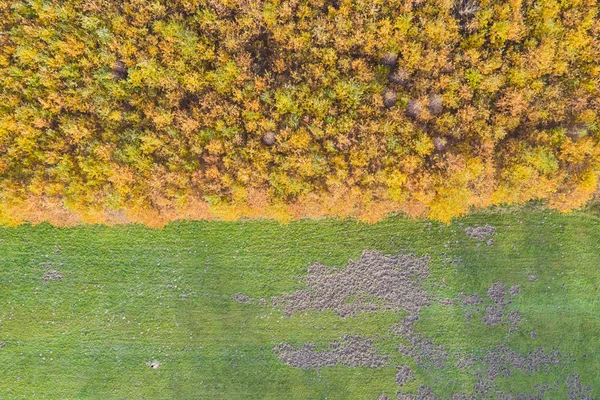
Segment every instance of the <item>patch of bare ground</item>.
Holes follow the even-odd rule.
[[[515,285],[511,287],[509,293],[510,291],[510,295],[513,296],[518,295],[520,292],[520,285]]]
[[[504,283],[500,282],[494,282],[488,290],[488,296],[492,301],[498,305],[502,306],[505,304],[506,292],[506,287]]]
[[[235,293],[234,298],[234,300],[238,302],[239,303],[250,303],[250,298],[247,296],[241,293]]]
[[[415,334],[413,328],[414,322],[418,321],[418,316],[414,315],[409,315],[404,319],[402,323],[392,326],[392,332],[407,339],[408,343],[407,345],[402,344],[398,346],[398,352],[404,356],[412,358],[418,366],[426,369],[433,368],[439,369],[443,367],[449,356],[443,346],[434,344],[434,341],[419,334]]]
[[[503,315],[503,308],[495,305],[490,306],[486,307],[486,312],[481,321],[487,326],[492,326],[501,323]]]
[[[431,368],[438,369],[443,367],[449,357],[447,352],[442,345],[436,345],[432,339],[426,338],[420,335],[414,335],[408,338],[410,342],[408,345],[400,345],[398,348],[399,353],[404,356],[411,357],[417,365],[427,370]]]
[[[403,310],[409,313],[402,322],[391,327],[391,332],[403,338],[403,343],[396,348],[402,356],[409,358],[420,368],[426,371],[443,368],[449,365],[450,354],[443,346],[435,344],[433,340],[415,332],[415,324],[419,319],[420,310],[430,305],[432,299],[422,287],[422,283],[429,275],[429,258],[411,255],[389,256],[376,251],[364,251],[358,261],[350,261],[344,268],[330,268],[318,263],[311,265],[304,279],[307,287],[286,295],[271,298],[271,305],[282,307],[287,315],[306,310],[332,310],[342,318],[355,315],[359,312],[375,312],[385,310],[397,312]],[[545,399],[550,391],[556,391],[563,383],[558,382],[556,388],[537,382],[532,393],[501,392],[495,389],[495,380],[500,377],[507,377],[517,370],[530,374],[548,372],[551,367],[566,365],[569,361],[557,351],[547,353],[541,348],[522,354],[510,349],[504,343],[482,354],[452,354],[457,360],[455,366],[464,373],[475,376],[476,382],[470,397],[461,392],[451,395],[453,400],[492,398],[505,399]],[[390,355],[376,353],[373,347],[373,340],[345,334],[343,341],[336,341],[323,350],[317,350],[314,345],[307,343],[298,348],[286,343],[275,346],[273,350],[282,362],[297,368],[318,368],[339,365],[354,367],[364,366],[375,368],[388,365]],[[514,297],[520,294],[521,286],[517,284],[508,288],[506,283],[497,281],[487,289],[487,298],[482,298],[477,292],[469,295],[462,293],[456,298],[436,298],[441,306],[462,306],[467,317],[486,309],[481,321],[488,326],[501,324],[510,326],[509,332],[516,331],[522,318],[521,313],[515,310],[507,310]],[[567,381],[570,399],[590,400],[590,388],[581,385],[578,375],[574,374]],[[439,399],[437,395],[428,386],[420,386],[417,394],[397,393],[397,399]],[[467,228],[466,233],[477,240],[493,239],[495,228],[487,226]],[[396,381],[400,388],[415,379],[415,372],[407,365],[397,366]],[[239,293],[234,300],[244,303],[249,302],[249,298]],[[377,400],[389,399],[384,392]],[[268,304],[265,299],[261,304]],[[448,286],[442,278],[442,283]]]
[[[291,366],[304,369],[311,368],[318,368],[332,366],[340,364],[350,367],[365,367],[376,368],[386,366],[389,356],[385,355],[380,355],[375,352],[372,339],[363,339],[359,336],[353,335],[345,335],[342,341],[336,341],[328,346],[328,350],[320,351],[315,350],[315,346],[309,343],[305,344],[300,348],[296,348],[290,344],[285,343],[275,346],[273,350],[282,361]]]
[[[414,371],[409,367],[410,366],[405,365],[397,367],[396,379],[396,383],[401,386],[408,382],[409,382],[415,379],[414,376]]]
[[[304,279],[307,285],[306,289],[298,290],[279,299],[278,304],[283,305],[286,315],[305,310],[333,310],[341,317],[353,316],[358,312],[374,312],[378,310],[387,310],[398,311],[402,309],[412,314],[417,314],[420,309],[429,305],[430,301],[426,292],[421,286],[421,282],[429,275],[429,258],[410,255],[388,256],[376,251],[364,251],[358,261],[350,261],[346,267],[341,269],[329,268],[317,262],[309,267],[308,274]]]
[[[507,318],[510,325],[509,333],[510,332],[514,332],[518,330],[518,325],[521,319],[521,315],[519,311],[514,310],[509,312]]]
[[[467,227],[465,230],[465,234],[471,238],[477,240],[482,241],[495,234],[496,228],[487,224],[483,226],[478,226],[476,225],[472,227]],[[493,244],[493,242],[489,245]]]
[[[413,326],[415,322],[419,319],[418,315],[408,315],[400,324],[396,324],[391,327],[392,332],[398,335],[402,336],[411,337],[414,335],[413,330]]]
[[[488,296],[494,304],[490,306],[486,307],[486,312],[482,319],[482,323],[488,326],[496,325],[502,322],[504,316],[506,316],[506,320],[510,326],[509,329],[509,333],[516,332],[521,319],[521,312],[514,310],[506,313],[506,308],[511,302],[513,297],[520,293],[520,285],[513,285],[508,292],[509,296],[507,296],[507,292],[505,284],[501,282],[495,282],[488,290]]]
[[[551,366],[559,366],[568,364],[569,360],[556,350],[548,354],[542,347],[525,354],[520,354],[504,345],[501,345],[480,356],[476,355],[472,357],[472,362],[481,362],[486,366],[486,370],[484,374],[479,375],[479,379],[474,388],[475,398],[480,398],[490,392],[493,386],[493,381],[499,377],[506,377],[511,375],[513,371],[520,370],[528,374],[543,372],[547,372]],[[551,388],[538,385],[538,394],[521,394],[504,393],[505,397],[497,397],[507,399],[527,399],[531,398],[540,399],[545,397],[540,397],[540,388],[546,391]],[[498,396],[503,393],[497,393]]]
[[[421,385],[418,389],[417,395],[409,394],[398,393],[397,398],[399,400],[436,400],[440,398],[427,386]]]
[[[589,386],[585,386],[581,384],[580,379],[580,375],[576,373],[572,373],[570,377],[566,381],[567,386],[568,390],[568,395],[570,400],[593,400],[591,393],[592,388]]]

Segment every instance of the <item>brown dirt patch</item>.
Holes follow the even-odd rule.
[[[593,400],[591,394],[592,386],[583,386],[580,381],[580,375],[576,373],[572,373],[570,377],[566,381],[567,386],[568,390],[568,395],[570,400]]]
[[[329,268],[319,263],[310,266],[308,274],[304,279],[308,288],[296,291],[282,298],[279,303],[284,305],[284,309],[288,315],[298,311],[311,310],[323,311],[329,309],[333,310],[341,317],[352,316],[359,312],[373,312],[379,310],[387,310],[398,311],[402,309],[414,315],[422,308],[430,304],[427,294],[420,284],[429,274],[429,258],[410,255],[388,256],[376,251],[364,251],[358,261],[350,261],[344,269]]]
[[[414,376],[414,371],[409,367],[410,366],[405,365],[397,367],[396,379],[396,383],[401,386],[408,382],[409,382],[415,379]]]
[[[519,285],[515,285],[511,287],[509,292],[511,296],[514,296],[519,294],[520,292],[521,286]]]
[[[392,326],[392,332],[400,336],[413,337],[413,327],[414,323],[419,319],[418,315],[413,315],[408,316],[403,320],[401,324],[396,324]]]
[[[488,290],[487,294],[490,299],[496,304],[501,306],[505,304],[506,292],[506,288],[503,282],[494,282]]]
[[[492,326],[502,322],[503,310],[500,306],[488,306],[486,308],[486,312],[481,321],[487,326]]]
[[[507,319],[511,326],[509,331],[512,332],[516,331],[518,329],[517,327],[519,323],[521,320],[521,314],[519,311],[513,310],[508,313]]]
[[[438,369],[443,367],[449,356],[448,354],[442,345],[436,345],[431,339],[423,337],[420,335],[414,335],[408,338],[411,342],[408,346],[404,345],[401,345],[397,348],[400,354],[413,358],[417,365],[425,369],[433,368]]]
[[[465,230],[465,234],[471,238],[482,241],[491,236],[495,234],[496,228],[487,224],[483,226],[479,226],[467,227]]]
[[[544,349],[540,347],[526,354],[522,355],[510,349],[505,345],[501,345],[491,350],[481,357],[475,357],[475,361],[483,361],[487,366],[487,379],[492,381],[501,376],[509,376],[513,370],[521,370],[527,373],[532,373],[547,372],[550,366],[564,365],[566,363],[560,352],[556,350],[550,353],[546,353]]]
[[[352,335],[345,335],[342,341],[336,341],[328,346],[328,350],[320,351],[316,351],[314,345],[309,343],[305,344],[300,348],[296,348],[286,342],[274,347],[273,351],[276,353],[280,360],[293,367],[306,369],[309,368],[318,368],[332,366],[340,364],[350,367],[363,367],[377,368],[386,365],[389,356],[377,354],[372,345],[374,340],[370,339],[361,339],[360,336]]]
[[[238,302],[239,303],[250,303],[250,298],[247,296],[241,293],[236,293],[234,296],[234,300]]]

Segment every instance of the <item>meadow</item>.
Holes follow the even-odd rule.
[[[502,398],[587,399],[600,398],[600,220],[590,212],[580,212],[567,215],[533,208],[479,212],[457,220],[451,224],[393,216],[375,224],[336,219],[302,220],[283,225],[263,220],[228,222],[177,222],[155,230],[140,225],[56,227],[46,224],[0,228],[0,399],[105,399],[319,399]],[[374,260],[424,260],[425,275],[418,278],[402,275],[401,266],[391,266],[364,287],[377,287],[397,271],[401,283],[390,288],[402,295],[405,286],[417,291],[428,300],[411,311],[403,299],[394,310],[392,297],[351,293],[345,304],[359,308],[345,317],[335,308],[298,307],[293,294],[321,290],[331,302],[341,293],[308,286],[309,268],[317,262],[329,268],[319,279],[333,273],[346,280],[359,275],[344,273],[351,259],[357,269],[364,250],[376,255]],[[360,338],[364,352],[353,358],[344,358],[352,338]],[[381,361],[379,366],[368,365],[368,359]],[[283,343],[288,352],[275,351]]]

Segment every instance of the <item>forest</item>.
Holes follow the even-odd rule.
[[[10,0],[0,2],[0,222],[7,224],[48,221],[54,224],[139,222],[156,227],[176,219],[209,219],[272,218],[282,222],[305,217],[352,217],[374,223],[393,211],[447,222],[476,208],[538,200],[562,212],[582,207],[596,191],[600,161],[600,5],[597,0],[60,0]]]

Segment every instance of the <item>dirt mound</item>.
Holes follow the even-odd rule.
[[[501,306],[505,304],[506,291],[506,287],[504,283],[500,282],[494,282],[488,290],[487,294],[490,299],[496,304]]]
[[[42,279],[45,281],[53,281],[62,280],[63,278],[63,274],[61,271],[55,270],[49,270],[43,275]]]
[[[234,300],[240,303],[250,303],[250,298],[247,296],[241,293],[235,293],[234,298]]]
[[[412,314],[417,314],[421,308],[430,305],[428,296],[421,286],[421,282],[429,275],[428,257],[416,257],[411,255],[388,256],[376,251],[364,251],[358,261],[350,261],[344,269],[329,268],[319,263],[312,265],[304,279],[308,289],[299,290],[283,297],[280,302],[289,316],[294,312],[312,309],[321,311],[329,309],[333,310],[341,317],[352,316],[361,311],[372,312],[379,310],[389,310],[398,311],[402,309]]]
[[[494,304],[486,307],[485,314],[482,319],[483,324],[487,326],[492,326],[501,323],[507,307],[511,302],[512,297],[518,295],[520,292],[520,285],[513,285],[508,292],[511,296],[507,296],[507,292],[506,285],[502,282],[494,282],[489,288],[487,292],[489,298]],[[517,330],[517,326],[521,319],[521,314],[517,311],[510,311],[507,315],[507,320],[510,325],[509,332],[514,332]]]
[[[399,353],[405,356],[413,358],[416,364],[426,370],[432,368],[438,369],[443,367],[449,356],[447,352],[442,345],[436,345],[431,339],[422,337],[421,335],[415,335],[409,338],[411,342],[408,346],[404,345],[400,345],[398,348]]]
[[[520,285],[515,285],[511,287],[509,292],[511,296],[514,296],[519,294],[520,292]]]
[[[481,226],[467,227],[465,230],[465,234],[471,238],[482,241],[491,236],[495,234],[496,228],[492,226],[485,224],[487,225]]]
[[[401,386],[408,382],[409,382],[415,379],[414,376],[414,372],[409,366],[405,365],[399,367],[397,367],[396,382],[396,383]]]
[[[508,313],[507,319],[511,326],[509,331],[512,332],[516,331],[519,323],[521,319],[521,314],[519,311],[513,310]]]
[[[492,326],[497,324],[502,321],[503,313],[503,308],[496,306],[486,306],[486,312],[481,321],[487,326]]]
[[[418,315],[409,315],[403,320],[401,324],[396,324],[392,326],[392,332],[400,336],[413,337],[413,327],[414,323],[419,319]]]
[[[567,386],[568,390],[569,400],[593,400],[591,393],[592,388],[589,386],[583,386],[580,381],[580,375],[576,373],[572,373],[570,377],[566,381]]]
[[[304,344],[303,347],[298,349],[287,343],[283,343],[274,347],[273,351],[277,354],[279,359],[291,366],[304,369],[311,368],[318,368],[332,366],[339,364],[351,367],[358,367],[363,366],[373,368],[377,368],[386,365],[389,356],[376,354],[372,345],[373,339],[361,339],[360,336],[352,335],[345,335],[343,341],[336,341],[328,346],[328,350],[320,351],[316,351],[314,344]]]
[[[513,370],[520,370],[529,373],[547,372],[549,366],[565,365],[566,361],[559,351],[556,350],[550,353],[546,353],[544,349],[540,347],[524,355],[522,355],[510,349],[505,345],[500,345],[480,357],[474,356],[475,361],[483,361],[487,366],[487,379],[492,381],[501,376],[509,376]]]

